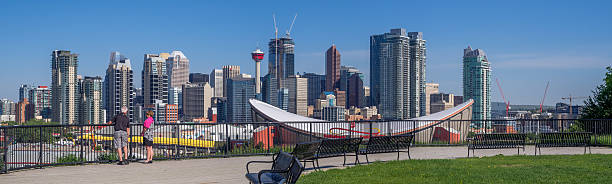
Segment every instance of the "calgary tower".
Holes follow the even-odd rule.
[[[259,49],[257,49],[251,53],[252,55],[252,59],[255,61],[256,65],[256,82],[255,80],[256,86],[256,94],[260,94],[261,92],[261,88],[260,81],[261,77],[260,70],[260,63],[264,56],[264,53]]]

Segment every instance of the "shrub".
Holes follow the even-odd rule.
[[[72,164],[81,163],[85,161],[85,159],[82,159],[73,154],[68,155],[57,158],[57,163],[63,163]]]

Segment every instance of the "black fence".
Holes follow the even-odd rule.
[[[612,146],[612,120],[581,120],[565,119],[543,120],[526,120],[457,120],[435,121],[420,120],[394,121],[325,122],[292,122],[193,124],[188,123],[172,124],[155,124],[152,129],[155,138],[153,147],[154,159],[173,159],[240,156],[249,155],[264,155],[278,152],[280,150],[291,151],[297,143],[333,138],[362,137],[366,140],[372,136],[383,136],[409,134],[414,136],[414,146],[427,145],[450,146],[467,144],[466,139],[478,133],[524,133],[528,135],[527,144],[533,144],[536,134],[552,132],[592,132],[591,146]],[[109,125],[42,125],[38,126],[0,126],[0,169],[3,173],[14,170],[60,165],[113,162],[117,160],[117,155],[113,140],[113,127]],[[129,158],[133,160],[144,160],[146,156],[146,149],[143,145],[141,136],[142,124],[132,124],[130,129]]]

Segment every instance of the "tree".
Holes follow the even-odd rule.
[[[596,88],[593,92],[593,96],[588,96],[590,97],[584,101],[585,105],[583,109],[581,114],[582,118],[587,119],[612,119],[612,67],[608,66],[607,68],[606,76],[604,79],[604,83]]]
[[[597,87],[593,92],[593,96],[589,96],[589,98],[584,101],[585,105],[582,110],[581,115],[583,119],[612,119],[612,67],[606,67],[607,71],[604,79],[604,83]],[[612,124],[608,123],[599,123],[595,121],[583,120],[579,122],[580,129],[590,132],[605,133],[612,133]]]

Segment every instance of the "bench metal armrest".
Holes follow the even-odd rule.
[[[251,173],[249,171],[249,165],[252,163],[272,163],[275,161],[249,161],[248,163],[247,161],[246,170],[247,168],[247,173]]]

